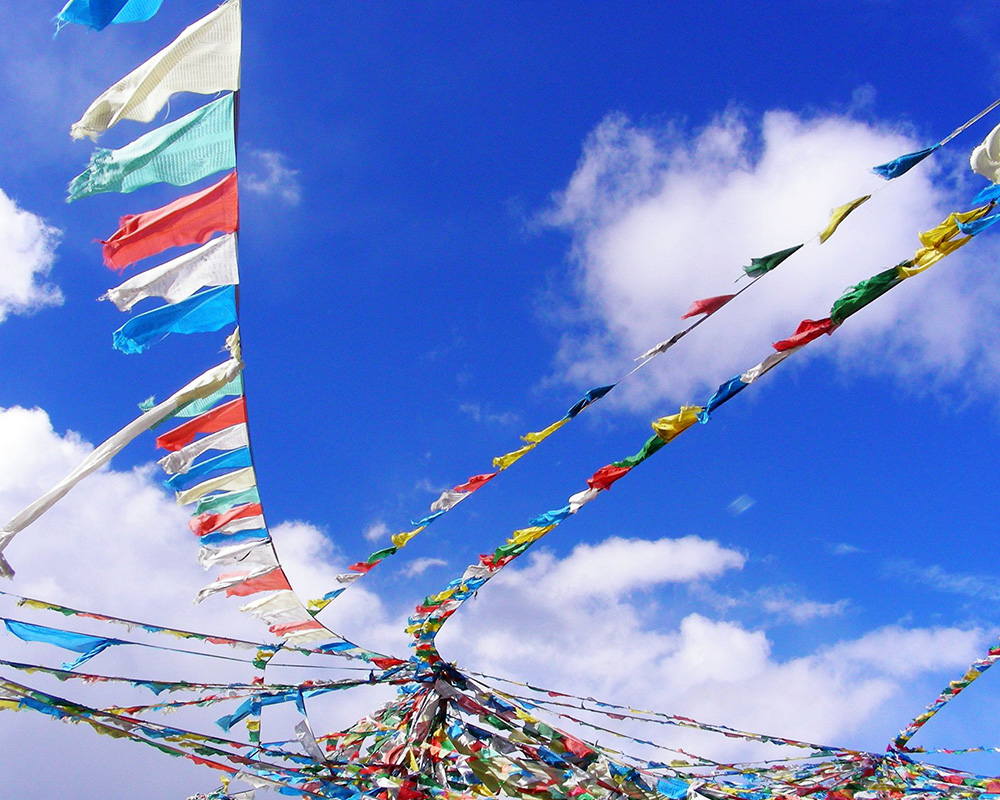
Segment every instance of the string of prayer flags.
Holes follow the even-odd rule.
[[[0,529],[0,575],[12,578],[13,572],[1,554],[16,534],[32,523],[48,510],[84,478],[105,464],[131,441],[160,421],[164,419],[180,406],[195,399],[206,396],[233,380],[243,367],[242,361],[236,358],[231,359],[207,371],[176,392],[160,404],[146,412],[96,448],[69,474],[39,498],[20,512]]]
[[[246,413],[245,398],[241,396],[208,412],[193,418],[167,433],[163,434],[156,439],[156,447],[170,451],[177,451],[194,441],[195,437],[199,434],[215,433],[230,426],[246,422]]]
[[[939,143],[926,148],[900,156],[888,162],[872,167],[873,172],[887,180],[891,180],[904,174],[941,147],[943,144]]]
[[[778,351],[790,350],[806,344],[824,334],[831,335],[837,325],[830,317],[819,320],[806,319],[801,322],[792,336],[772,344],[773,348]]]
[[[228,0],[208,15],[186,28],[172,43],[124,77],[98,97],[71,128],[70,133],[73,139],[89,138],[95,141],[99,135],[123,119],[147,123],[153,120],[175,93],[186,92],[207,95],[240,89],[241,0]]]
[[[831,217],[827,226],[819,234],[819,240],[821,244],[826,242],[835,232],[843,221],[855,210],[869,199],[872,195],[865,195],[831,210]]]
[[[799,244],[792,247],[781,250],[762,257],[756,257],[751,259],[751,263],[743,268],[747,276],[753,278],[759,277],[773,270],[788,258],[804,246],[804,244]]]
[[[101,299],[110,299],[121,311],[128,311],[138,302],[149,297],[158,297],[170,304],[176,304],[190,297],[201,288],[234,285],[239,283],[235,234],[228,234],[168,262],[138,274],[107,292]]]
[[[890,744],[890,748],[904,749],[915,733],[945,705],[977,679],[1000,659],[1000,645],[991,647],[986,656],[973,662],[961,678],[955,681],[951,681],[948,686],[930,705],[896,736]]]
[[[736,294],[728,294],[694,301],[689,309],[680,319],[686,319],[703,314],[709,316],[714,313],[734,298]]]
[[[70,0],[56,17],[59,26],[72,23],[82,25],[98,31],[102,30],[110,24],[120,24],[146,21],[152,18],[160,8],[162,0]]]
[[[109,267],[119,271],[140,260],[174,247],[206,243],[216,232],[233,233],[238,229],[238,203],[237,174],[233,172],[208,188],[183,197],[157,209],[135,215],[127,215],[120,218],[118,230],[106,240],[101,240],[104,263]]]
[[[143,187],[162,182],[177,185],[186,185],[221,171],[234,169],[236,164],[234,131],[233,94],[228,94],[174,121],[155,129],[117,150],[98,148],[92,155],[87,169],[71,181],[68,191],[68,202],[99,193],[112,192],[129,193]]]
[[[169,304],[134,317],[113,333],[113,347],[127,354],[141,353],[171,333],[186,334],[215,331],[237,323],[235,286],[227,285],[201,292],[175,304]]]

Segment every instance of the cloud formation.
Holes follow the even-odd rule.
[[[47,306],[60,305],[64,299],[57,287],[44,282],[55,260],[55,250],[60,240],[60,231],[47,224],[39,217],[21,208],[0,189],[0,289],[0,323],[13,314],[29,313]]]
[[[814,241],[637,377],[630,392],[616,400],[643,409],[656,401],[690,402],[771,353],[770,343],[788,336],[803,318],[821,319],[844,289],[909,257],[919,245],[916,232],[933,227],[951,211],[968,207],[969,190],[959,201],[941,179],[940,158],[888,184],[869,173],[870,167],[920,146],[916,140],[893,129],[838,115],[803,117],[787,111],[769,111],[759,118],[730,110],[693,134],[676,125],[637,125],[621,114],[608,115],[587,139],[575,173],[540,220],[569,232],[575,276],[568,300],[577,327],[563,338],[557,361],[559,377],[578,386],[606,382],[641,352],[681,328],[679,318],[694,300],[735,291],[734,281],[751,259],[809,240],[827,224],[831,208],[882,188],[821,247]],[[979,267],[995,258],[997,248],[985,237],[867,308],[830,338],[814,345],[795,360],[825,354],[846,369],[888,371],[906,379],[941,382],[984,377],[995,383],[1000,367],[996,356],[999,284]]]
[[[287,156],[276,150],[248,148],[247,153],[249,164],[241,171],[240,178],[241,189],[266,197],[275,197],[286,205],[294,208],[301,202],[301,182],[299,178],[300,171],[287,166]]]

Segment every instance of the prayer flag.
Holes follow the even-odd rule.
[[[942,146],[938,143],[930,147],[904,155],[883,164],[874,166],[871,170],[887,180],[891,180],[904,174]]]
[[[985,177],[995,184],[1000,183],[1000,126],[997,126],[988,134],[980,145],[973,149],[970,158],[970,166],[973,171]]]
[[[64,670],[73,670],[112,645],[121,644],[120,640],[103,637],[98,637],[7,619],[2,619],[9,632],[26,642],[37,642],[50,644],[82,654],[75,661],[63,665]]]
[[[682,406],[678,413],[660,419],[652,424],[653,429],[659,438],[667,444],[698,421],[698,414],[703,411],[702,407],[696,406]]]
[[[110,299],[121,311],[129,311],[138,301],[151,297],[160,297],[171,305],[185,300],[201,288],[239,284],[235,234],[228,234],[166,263],[138,274],[116,287],[109,290],[102,299]]]
[[[222,513],[207,513],[201,514],[189,520],[188,524],[193,533],[200,536],[214,531],[235,520],[258,515],[262,513],[262,508],[259,501],[228,510]]]
[[[104,264],[119,271],[141,259],[157,254],[168,248],[193,244],[204,244],[216,232],[232,233],[238,229],[237,175],[234,171],[212,186],[181,198],[157,209],[135,215],[126,215],[119,220],[119,229],[107,240],[102,240]]]
[[[774,269],[803,246],[803,243],[762,257],[751,259],[751,264],[743,268],[745,272],[749,277],[754,278],[758,277]]]
[[[610,489],[611,485],[630,471],[630,467],[619,467],[612,464],[603,467],[593,474],[586,482],[591,489],[606,490]]]
[[[712,297],[694,301],[689,310],[680,319],[685,319],[702,314],[709,316],[719,309],[735,297],[734,294],[725,295]]]
[[[892,267],[852,287],[833,304],[830,316],[831,320],[837,325],[841,324],[844,320],[887,292],[903,280],[898,273],[898,267]]]
[[[720,386],[709,399],[703,411],[698,414],[698,422],[704,424],[710,420],[710,416],[713,411],[744,389],[749,384],[740,376],[735,376]]]
[[[214,492],[228,492],[251,488],[257,485],[253,467],[248,467],[221,476],[209,479],[191,488],[176,494],[176,502],[180,505],[186,505]]]
[[[235,286],[229,285],[201,292],[173,305],[167,305],[132,318],[113,334],[113,344],[115,348],[127,354],[141,353],[153,344],[172,333],[185,334],[216,331],[228,325],[236,325]]]
[[[530,432],[523,436],[522,440],[532,444],[536,444],[542,441],[546,438],[551,435],[569,421],[569,417],[564,417],[540,431],[534,432]]]
[[[620,461],[613,462],[613,466],[631,468],[636,466],[641,463],[663,447],[667,443],[660,436],[653,436],[645,443],[638,453]]]
[[[773,343],[774,350],[784,351],[806,344],[824,334],[830,335],[838,325],[831,318],[816,321],[808,319],[802,321],[792,336],[786,339]]]
[[[567,411],[566,417],[571,419],[578,415],[579,413],[591,404],[602,398],[613,389],[615,385],[614,384],[589,389],[582,398]]]
[[[482,474],[471,477],[464,483],[454,487],[452,491],[459,492],[471,492],[476,490],[496,476],[496,472],[492,473]]]
[[[71,181],[68,191],[68,202],[95,194],[109,191],[129,193],[145,186],[163,182],[175,185],[186,185],[222,170],[235,168],[234,116],[233,94],[228,94],[174,121],[155,129],[117,150],[98,148],[92,155],[87,169]]]
[[[169,489],[177,491],[187,488],[217,473],[252,466],[250,451],[248,446],[210,458],[195,465],[185,473],[179,473],[164,481],[163,485]]]
[[[195,514],[201,514],[207,512],[221,513],[233,507],[247,503],[260,503],[259,493],[256,487],[252,487],[246,490],[217,494],[199,501],[195,509]]]
[[[187,472],[193,460],[203,453],[212,450],[233,450],[248,446],[249,442],[247,426],[242,423],[225,428],[188,445],[177,451],[170,453],[158,462],[167,474],[174,474]]]
[[[850,213],[869,199],[871,195],[865,195],[832,210],[830,221],[826,228],[819,235],[821,244],[826,242],[833,234]]]
[[[69,0],[56,19],[60,25],[71,23],[83,25],[96,30],[102,30],[110,24],[117,24],[146,21],[156,14],[163,0]]]
[[[211,411],[190,420],[156,439],[156,446],[171,451],[176,451],[193,441],[196,435],[200,433],[214,433],[232,425],[246,423],[246,415],[245,398],[239,397]]]
[[[764,374],[772,369],[788,357],[799,350],[804,345],[800,345],[775,353],[771,354],[758,364],[745,372],[740,376],[740,380],[744,383],[749,384],[754,382]]]
[[[96,140],[98,135],[124,119],[147,123],[153,120],[174,93],[185,92],[207,95],[239,89],[240,69],[241,21],[240,0],[229,0],[200,20],[187,27],[173,42],[101,94],[89,107],[78,122],[71,126],[70,134],[75,140],[87,137]]]

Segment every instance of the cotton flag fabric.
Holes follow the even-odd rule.
[[[220,171],[235,168],[234,114],[233,95],[229,94],[173,122],[155,129],[117,150],[98,148],[92,155],[88,168],[69,184],[68,202],[105,192],[130,193],[142,187],[162,182],[174,185],[186,185]]]
[[[752,278],[757,278],[773,270],[789,257],[803,247],[803,244],[799,244],[792,247],[784,249],[768,255],[751,259],[751,264],[744,267],[745,274]]]
[[[157,341],[172,333],[185,334],[216,331],[230,324],[236,325],[235,286],[224,286],[196,294],[176,304],[164,306],[134,317],[113,334],[113,346],[126,354],[142,353]]]
[[[239,90],[240,70],[241,21],[240,0],[230,0],[187,28],[169,45],[101,94],[71,128],[70,134],[75,140],[86,137],[96,140],[99,135],[123,119],[147,123],[153,120],[174,93],[185,91],[205,95]]]
[[[231,451],[205,460],[192,467],[185,473],[179,473],[164,481],[164,485],[171,490],[178,491],[189,487],[215,474],[222,472],[230,472],[238,468],[251,467],[252,463],[249,447]]]
[[[257,485],[254,471],[252,467],[247,467],[221,476],[209,479],[191,488],[176,494],[176,501],[178,505],[186,505],[194,502],[212,493],[219,492],[227,492],[248,489]]]
[[[721,308],[736,296],[733,293],[727,295],[717,296],[694,301],[689,310],[680,319],[686,319],[702,314],[709,316]]]
[[[235,234],[229,234],[164,264],[141,273],[107,292],[105,298],[111,300],[121,311],[128,311],[138,302],[149,297],[158,297],[172,305],[186,299],[202,288],[239,284]]]
[[[235,171],[208,188],[181,198],[157,209],[135,215],[126,215],[119,220],[119,229],[106,240],[101,240],[104,263],[109,267],[119,271],[140,260],[157,254],[169,248],[206,243],[216,233],[234,233],[238,228],[238,205],[237,176]]]
[[[220,450],[227,451],[249,446],[248,430],[245,423],[240,423],[220,430],[160,459],[158,463],[169,474],[186,473],[196,457],[210,450]]]
[[[657,436],[665,442],[671,441],[698,421],[698,416],[704,409],[698,406],[682,406],[678,413],[660,419],[652,424],[653,429]]]
[[[1000,124],[985,137],[982,143],[973,150],[970,157],[970,166],[973,171],[983,176],[995,184],[1000,183]]]
[[[241,396],[195,418],[160,436],[156,440],[156,447],[172,451],[177,451],[194,441],[195,437],[199,434],[214,433],[230,426],[247,422],[246,413],[245,398]]]
[[[830,220],[826,228],[820,232],[819,236],[821,244],[826,242],[833,234],[847,217],[851,213],[870,198],[871,195],[865,195],[832,210]]]
[[[162,0],[70,0],[57,16],[57,22],[61,24],[78,24],[97,30],[102,30],[110,24],[143,22],[152,18],[160,8]]]
[[[898,273],[898,268],[894,267],[878,274],[852,287],[843,295],[835,301],[831,310],[830,318],[837,325],[841,324],[844,320],[887,292],[903,280]]]
[[[239,359],[233,358],[202,374],[158,405],[145,413],[96,448],[69,474],[39,498],[20,512],[0,529],[0,575],[12,578],[13,572],[2,556],[3,550],[15,535],[36,520],[71,490],[76,484],[108,462],[130,442],[139,435],[167,417],[180,406],[196,398],[205,396],[231,381],[242,369],[242,363]]]
[[[886,163],[873,167],[871,170],[887,180],[891,180],[904,174],[941,147],[940,142],[930,147],[903,155]]]
[[[794,334],[786,339],[773,343],[774,350],[781,351],[788,350],[808,343],[824,334],[830,335],[838,325],[830,317],[820,320],[803,320],[799,325]]]
[[[119,640],[105,637],[97,637],[4,618],[4,623],[8,631],[23,641],[50,644],[82,654],[74,661],[63,665],[64,670],[74,670],[110,646],[123,643]]]
[[[758,364],[743,373],[740,377],[740,381],[746,384],[751,384],[757,380],[784,360],[802,348],[805,345],[799,345],[771,354]]]
[[[749,384],[743,380],[741,376],[736,376],[719,386],[719,387],[709,399],[703,411],[698,414],[698,421],[703,424],[707,423],[710,419],[712,412],[729,400],[745,388]]]

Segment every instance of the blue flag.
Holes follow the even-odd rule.
[[[130,320],[113,334],[113,346],[126,354],[139,353],[171,333],[185,334],[216,331],[230,324],[236,325],[235,286],[229,285],[198,293],[178,303],[167,305],[139,315]]]

